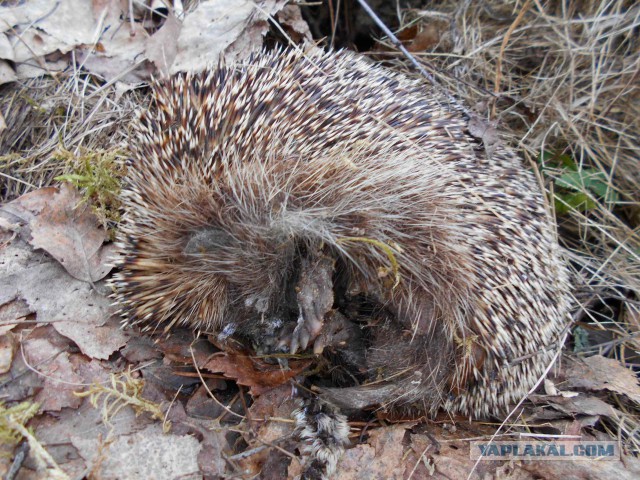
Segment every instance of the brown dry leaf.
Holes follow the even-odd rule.
[[[518,462],[517,468],[511,468],[507,474],[511,474],[510,478],[523,478],[538,479],[542,478],[555,479],[588,480],[637,480],[640,476],[640,460],[631,456],[627,456],[624,461],[584,461],[576,460],[554,461],[522,462]],[[524,478],[525,473],[530,475]]]
[[[347,480],[355,480],[366,478],[403,479],[405,469],[404,450],[403,441],[406,431],[413,424],[398,424],[393,426],[379,428],[369,431],[369,438],[368,442],[347,450],[338,464],[336,478]]]
[[[200,448],[197,458],[200,474],[208,478],[224,478],[227,464],[222,454],[232,450],[225,436],[229,433],[228,427],[221,425],[218,421],[189,416],[181,402],[173,401],[177,387],[171,392],[165,392],[164,385],[156,385],[146,382],[142,397],[156,404],[170,404],[166,413],[166,420],[172,424],[171,433],[177,436],[189,435],[199,440]]]
[[[84,309],[80,306],[75,312],[76,321],[58,322],[52,324],[58,332],[74,341],[85,355],[97,359],[107,359],[111,354],[124,346],[129,338],[129,333],[123,331],[120,327],[120,320],[118,316],[111,315],[101,324],[103,318],[99,311],[93,311],[97,315],[93,317],[82,316],[80,312]],[[80,301],[87,302],[84,307],[85,311],[96,306],[92,302],[90,294]],[[111,306],[106,307],[105,303],[110,302],[107,297],[100,296],[98,301],[103,303],[103,308],[110,308]]]
[[[6,5],[0,9],[0,30],[6,32],[10,37],[15,61],[23,61],[38,56],[42,56],[57,51],[64,53],[69,51],[79,44],[90,43],[95,31],[94,26],[91,3],[84,0],[61,0],[53,3],[49,0],[33,0],[16,6]],[[19,33],[19,39],[14,36]]]
[[[227,464],[222,453],[232,450],[226,438],[228,430],[214,422],[215,428],[212,428],[211,422],[192,419],[189,419],[189,423],[202,439],[201,444],[201,449],[197,457],[198,463],[202,477],[209,478],[225,478],[226,468]]]
[[[199,71],[224,59],[228,63],[247,58],[250,54],[261,50],[264,36],[269,28],[267,17],[275,15],[287,2],[283,0],[263,0],[256,2],[252,0],[206,0],[200,2],[197,8],[185,18],[177,42],[177,54],[171,69],[172,73],[183,71]]]
[[[613,407],[597,397],[581,394],[575,397],[567,398],[561,396],[553,397],[545,397],[545,401],[554,408],[570,415],[587,415],[610,416],[616,415]]]
[[[87,356],[99,359],[105,359],[125,344],[128,335],[119,328],[119,321],[115,316],[111,300],[99,293],[88,283],[74,279],[57,262],[37,254],[20,239],[16,238],[9,243],[0,248],[0,305],[19,299],[23,299],[31,312],[36,312],[36,320],[40,323],[50,322],[58,332],[74,341]],[[95,287],[104,289],[104,285],[98,283]]]
[[[20,230],[20,225],[24,225],[28,229],[30,225],[48,204],[52,202],[53,198],[58,191],[56,187],[45,187],[23,195],[15,200],[2,206],[0,212],[7,228],[11,228],[16,230]]]
[[[230,61],[243,59],[262,48],[263,38],[269,28],[268,17],[276,15],[287,4],[286,0],[263,0],[256,2],[249,0],[203,0],[180,21],[172,10],[156,33],[150,34],[158,25],[145,8],[133,8],[133,19],[128,19],[129,5],[128,0],[60,0],[54,3],[49,0],[33,0],[23,5],[0,6],[0,83],[43,75],[49,71],[60,71],[68,66],[68,52],[75,50],[75,57],[83,69],[101,76],[108,81],[120,80],[134,85],[147,80],[153,72],[152,64],[163,74],[192,70],[201,70],[222,60]],[[289,16],[291,28],[301,36],[310,38],[309,30],[299,14]],[[15,70],[4,60],[14,61],[18,64]]]
[[[36,248],[42,248],[58,260],[73,277],[88,282],[95,282],[105,277],[112,268],[108,263],[113,255],[113,244],[103,245],[107,237],[105,231],[98,223],[96,217],[92,214],[88,205],[82,204],[82,200],[76,189],[65,183],[60,188],[48,187],[28,193],[4,206],[3,214],[11,218],[18,218],[27,225],[22,232],[26,238],[29,231],[31,235],[29,242]]]
[[[0,58],[9,60],[14,62],[15,58],[13,52],[13,48],[10,41],[5,33],[0,33]]]
[[[303,40],[306,42],[313,42],[313,37],[309,28],[309,26],[303,17],[299,5],[287,4],[277,15],[278,21],[295,43],[297,43]]]
[[[0,85],[11,82],[16,81],[18,78],[15,71],[8,62],[4,61],[5,60],[0,60]],[[5,126],[6,129],[6,123]]]
[[[96,17],[96,28],[99,23],[102,27],[101,34],[94,49],[89,47],[77,51],[78,58],[83,67],[93,73],[99,75],[109,82],[118,80],[133,84],[141,83],[149,78],[151,72],[147,67],[144,53],[149,36],[144,26],[134,12],[135,20],[130,22],[127,15],[122,13],[128,11],[128,2],[121,0],[108,0],[94,10]]]
[[[13,360],[17,345],[17,340],[15,336],[10,331],[0,336],[0,375],[7,373],[11,369],[11,365]]]
[[[112,267],[107,263],[113,255],[113,248],[111,244],[103,246],[107,236],[105,230],[99,226],[96,217],[92,214],[88,205],[82,204],[82,200],[76,189],[67,184],[63,184],[41,211],[30,223],[32,239],[31,244],[46,251],[59,261],[72,276],[83,281],[94,282],[103,278],[108,274]],[[26,195],[37,195],[37,191]]]
[[[102,447],[118,436],[129,435],[146,427],[153,422],[145,415],[135,416],[133,409],[125,408],[119,411],[117,416],[111,418],[111,426],[104,425],[100,408],[94,408],[86,398],[79,408],[65,408],[55,415],[42,415],[35,418],[30,422],[30,426],[34,429],[36,438],[42,443],[58,464],[71,478],[83,478],[87,473],[86,469],[96,465],[82,459],[100,457]],[[77,370],[83,378],[106,381],[109,373],[99,362],[94,361],[81,363],[76,363],[77,354],[72,360]]]
[[[18,402],[33,398],[42,388],[44,381],[43,377],[39,375],[28,367],[19,351],[19,345],[16,353],[13,357],[10,369],[6,374],[0,375],[0,398],[6,402]]]
[[[180,390],[186,390],[187,392],[200,383],[200,379],[190,366],[186,366],[186,368],[181,368],[182,366],[172,364],[165,360],[156,360],[158,361],[148,363],[141,369],[142,374],[146,381],[145,394],[147,387],[154,385],[158,389],[163,391],[167,395],[171,395]],[[151,399],[157,402],[157,399]]]
[[[415,37],[412,38],[410,43],[407,46],[407,50],[411,52],[421,52],[426,51],[437,45],[440,40],[440,36],[441,32],[432,24],[427,24],[421,32],[417,33]]]
[[[568,364],[566,371],[567,380],[563,386],[565,388],[579,388],[593,391],[606,390],[625,395],[640,406],[640,388],[637,377],[634,372],[620,364],[617,360],[607,358],[599,355],[595,355],[584,359],[573,359],[572,363]]]
[[[420,434],[411,434],[411,450],[406,458],[405,478],[433,478],[437,479],[452,478],[467,478],[476,461],[469,459],[469,442],[457,441],[441,429],[428,428],[432,436]],[[482,478],[486,474],[488,479],[500,464],[483,462],[476,469],[476,474],[470,478]],[[463,435],[453,435],[458,438]]]
[[[194,331],[184,328],[175,328],[170,333],[170,337],[159,337],[156,341],[157,347],[170,361],[189,364],[193,363],[195,358],[195,363],[199,368],[206,363],[211,355],[217,351],[213,345],[205,338],[197,338]]]
[[[20,79],[43,75],[49,70],[57,71],[65,67],[68,62],[47,62],[45,56],[57,52],[63,54],[72,50],[78,45],[91,43],[97,27],[93,19],[91,2],[84,0],[59,0],[55,2],[48,0],[32,0],[28,2],[10,2],[0,6],[0,32],[4,32],[6,40],[0,50],[0,59],[14,61],[18,64],[13,77]],[[0,75],[0,81],[11,81],[11,75]]]
[[[312,360],[301,360],[289,361],[289,369],[285,370],[282,366],[268,364],[257,358],[239,353],[218,352],[202,368],[214,373],[218,372],[223,373],[226,377],[234,379],[240,385],[248,386],[250,395],[256,396],[272,388],[283,384],[300,373],[311,365]]]
[[[141,335],[135,335],[130,338],[120,353],[129,363],[142,363],[153,359],[153,360],[161,358],[162,354],[158,349],[158,348],[150,337]]]
[[[251,421],[253,435],[244,434],[245,440],[251,448],[267,445],[276,445],[283,447],[281,440],[291,437],[295,425],[291,418],[291,414],[297,406],[290,387],[286,385],[282,385],[267,392],[256,399],[250,408],[247,417]],[[290,460],[279,450],[275,448],[267,448],[257,452],[253,455],[238,460],[238,464],[243,472],[249,475],[256,475],[261,474],[261,479],[270,474],[269,478],[286,478],[287,470]]]
[[[209,392],[216,394],[217,391],[224,391],[227,387],[225,380],[221,379],[206,379],[206,387],[202,385],[191,395],[185,407],[186,412],[189,416],[206,419],[214,419],[225,413],[223,407],[210,396]]]
[[[469,119],[468,126],[469,132],[473,137],[482,141],[488,153],[490,152],[492,147],[497,144],[500,140],[495,122],[491,122],[478,115],[474,115]]]
[[[4,335],[13,329],[21,321],[27,316],[33,312],[24,301],[20,299],[15,299],[6,303],[2,304],[2,300],[0,298],[0,336]]]
[[[43,382],[43,389],[35,396],[34,401],[41,405],[41,411],[59,411],[66,407],[77,408],[82,403],[82,399],[74,395],[74,391],[81,389],[83,380],[76,372],[74,367],[70,361],[68,350],[71,342],[58,334],[51,326],[35,328],[22,342],[22,352],[28,365],[39,373]]]
[[[477,479],[490,478],[505,478],[523,480],[532,480],[542,478],[603,479],[618,478],[622,480],[637,478],[640,467],[640,460],[630,457],[625,457],[624,461],[591,461],[564,459],[560,461],[494,461],[484,460],[477,463],[470,458],[469,439],[483,438],[488,441],[496,430],[492,426],[474,423],[459,422],[455,430],[432,423],[427,424],[429,434],[411,434],[410,450],[405,457],[405,478],[444,480],[463,478]],[[575,425],[573,431],[581,426]],[[572,431],[570,425],[566,430]]]
[[[119,436],[109,443],[105,443],[98,440],[85,440],[75,436],[73,443],[78,449],[80,454],[89,465],[94,465],[91,476],[105,480],[148,478],[159,480],[172,480],[178,478],[185,480],[202,478],[198,465],[197,458],[202,447],[195,437],[187,435],[182,436],[171,434],[163,434],[161,425],[153,424],[134,434]]]
[[[177,44],[176,40],[179,36],[182,24],[175,16],[172,11],[168,16],[161,28],[146,41],[145,56],[153,63],[160,74],[160,78],[169,76],[170,68],[174,61],[177,54]]]

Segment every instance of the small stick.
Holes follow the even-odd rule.
[[[366,2],[365,0],[358,0],[359,4],[381,29],[385,35],[389,38],[393,45],[401,51],[409,60],[413,65],[424,77],[428,79],[431,84],[439,90],[442,91],[445,96],[453,106],[461,111],[470,118],[473,117],[472,112],[458,102],[458,100],[452,95],[443,89],[438,83],[433,75],[426,70],[404,46],[399,40],[382,21]]]

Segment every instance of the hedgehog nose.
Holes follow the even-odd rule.
[[[290,352],[295,354],[299,347],[304,350],[320,333],[324,324],[325,315],[330,311],[333,306],[334,299],[332,278],[335,265],[335,260],[322,254],[312,259],[302,258],[299,280],[295,288],[299,312],[297,323],[290,340]]]

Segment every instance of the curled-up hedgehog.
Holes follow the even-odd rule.
[[[475,417],[500,414],[529,391],[552,361],[567,323],[568,278],[536,178],[506,146],[495,146],[489,154],[468,131],[468,117],[423,85],[345,52],[299,52],[291,50],[260,54],[243,63],[196,74],[182,74],[154,87],[153,106],[141,115],[132,144],[132,159],[123,195],[126,212],[120,235],[121,264],[114,283],[127,323],[168,331],[178,325],[247,338],[256,349],[266,351],[322,351],[326,330],[335,326],[335,320],[356,326],[341,344],[362,368],[361,384],[325,390],[323,400],[346,410],[380,405],[431,414],[440,409]],[[351,341],[363,346],[362,354],[349,346]]]

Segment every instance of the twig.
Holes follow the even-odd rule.
[[[426,70],[404,46],[399,40],[382,21],[366,2],[365,0],[358,0],[359,4],[381,29],[393,44],[397,48],[403,53],[412,64],[424,77],[428,79],[431,84],[444,94],[447,99],[454,107],[462,112],[470,118],[473,116],[473,113],[465,107],[452,95],[439,85],[434,76]]]

